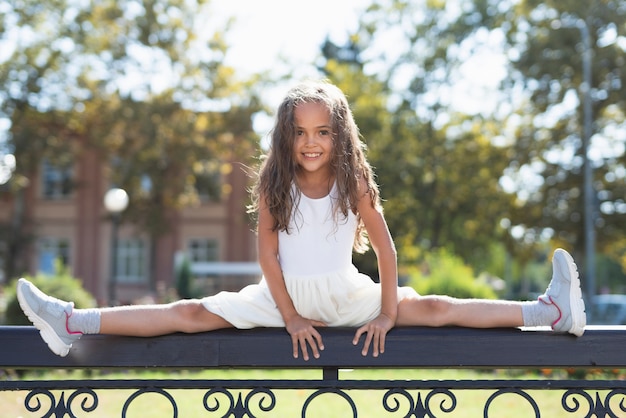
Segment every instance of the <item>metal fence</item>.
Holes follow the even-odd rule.
[[[24,411],[40,417],[95,417],[112,389],[128,390],[119,412],[122,417],[138,416],[128,413],[141,398],[154,395],[169,405],[167,416],[178,417],[181,412],[176,396],[179,390],[191,390],[200,392],[193,416],[245,417],[320,416],[316,409],[330,398],[341,407],[341,417],[399,416],[410,417],[474,416],[467,413],[468,403],[484,417],[501,417],[503,411],[495,406],[503,399],[527,412],[525,416],[626,417],[626,384],[619,371],[626,368],[626,327],[592,327],[580,338],[540,331],[524,331],[516,329],[476,330],[457,328],[397,328],[389,334],[386,352],[378,358],[360,356],[360,347],[351,344],[354,329],[322,329],[326,348],[319,359],[306,361],[292,358],[290,339],[283,329],[227,330],[191,335],[176,334],[157,338],[139,338],[104,336],[87,336],[80,340],[65,359],[50,354],[33,327],[0,327],[0,369],[29,369],[178,370],[287,369],[296,370],[313,370],[314,378],[264,379],[189,379],[178,375],[172,379],[120,379],[100,378],[76,380],[0,380],[0,389],[4,391],[26,391]],[[568,377],[527,380],[513,378],[470,380],[368,379],[350,379],[344,369],[365,369],[382,370],[387,369],[516,369],[527,370],[549,369],[570,370]],[[551,405],[550,412],[544,412],[535,395],[542,391],[556,392],[559,405]],[[297,407],[285,411],[281,404],[286,398],[283,393],[301,400]],[[463,394],[485,393],[480,399]],[[365,407],[360,403],[364,396],[370,401]],[[601,380],[592,375],[592,371],[601,372]],[[373,411],[372,400],[379,407]]]

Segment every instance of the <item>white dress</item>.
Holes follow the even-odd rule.
[[[287,290],[299,314],[306,318],[322,321],[329,326],[360,326],[377,317],[381,308],[381,287],[367,276],[358,272],[352,263],[352,250],[357,224],[355,215],[351,212],[347,218],[340,214],[337,222],[333,219],[332,201],[337,194],[334,186],[329,195],[319,199],[311,199],[302,194],[290,224],[289,232],[279,231],[279,260]],[[202,299],[203,305],[210,311],[222,317],[236,327],[241,329],[257,327],[285,327],[284,323],[264,278],[257,284],[250,285],[238,292],[222,292]],[[398,287],[398,300],[417,295],[414,289],[407,287]]]

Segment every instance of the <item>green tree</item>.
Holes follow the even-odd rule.
[[[623,240],[626,218],[624,170],[626,161],[623,132],[625,118],[626,96],[623,67],[625,52],[621,42],[626,32],[626,10],[621,1],[604,0],[586,4],[574,1],[543,1],[525,0],[507,8],[502,8],[495,26],[505,34],[509,60],[509,76],[503,88],[513,98],[514,108],[507,121],[514,138],[514,163],[509,167],[510,177],[517,180],[521,198],[514,222],[527,226],[537,238],[546,230],[552,231],[555,241],[574,248],[581,260],[584,246],[584,193],[583,186],[584,156],[583,96],[585,91],[583,69],[585,32],[588,32],[592,57],[590,94],[592,99],[593,131],[592,143],[594,151],[589,154],[594,171],[593,182],[595,197],[593,204],[598,249],[619,259],[626,252],[616,244]],[[522,190],[529,173],[535,173],[541,180],[530,190]]]
[[[0,66],[0,116],[10,120],[9,148],[16,158],[16,169],[7,188],[19,204],[19,195],[44,158],[57,165],[69,164],[85,147],[98,150],[103,160],[111,163],[111,182],[126,189],[131,197],[131,205],[123,216],[139,223],[154,240],[166,230],[172,210],[198,201],[197,189],[201,184],[204,192],[218,199],[229,188],[218,189],[219,179],[232,168],[230,161],[248,162],[256,154],[258,139],[252,130],[252,117],[261,107],[256,84],[264,82],[263,78],[239,80],[233,70],[222,63],[228,48],[223,36],[230,22],[209,27],[205,23],[210,3],[179,0],[130,0],[83,3],[66,0],[20,0],[0,9],[0,34],[15,41],[14,47]],[[18,213],[16,224],[21,231],[26,221]]]
[[[363,14],[359,27],[345,46],[325,45],[326,71],[330,78],[344,80],[357,103],[361,95],[377,92],[379,105],[370,107],[359,122],[370,149],[370,157],[382,185],[388,219],[402,257],[419,259],[421,253],[432,247],[445,246],[478,269],[487,264],[495,241],[503,244],[517,263],[516,271],[523,271],[551,246],[562,245],[573,248],[577,259],[581,259],[583,245],[582,132],[581,94],[583,45],[580,30],[572,25],[582,16],[589,30],[593,52],[592,82],[594,143],[598,144],[593,155],[596,221],[599,249],[624,263],[625,180],[624,119],[623,42],[626,10],[619,0],[601,0],[590,5],[572,1],[537,1],[503,2],[483,0],[457,2],[403,0],[373,3]],[[494,105],[479,111],[458,110],[454,88],[462,75],[463,65],[474,53],[490,48],[501,54],[508,71],[499,89],[486,97],[473,97],[477,110],[481,101],[490,100]],[[372,116],[377,111],[389,113],[389,117]],[[355,115],[359,118],[359,107],[355,105]]]
[[[360,26],[344,46],[334,45],[328,40],[322,49],[325,56],[323,71],[348,94],[363,136],[369,148],[369,158],[376,171],[382,191],[387,220],[399,250],[400,263],[415,263],[431,248],[447,247],[479,269],[486,266],[490,255],[490,244],[505,235],[499,221],[510,216],[514,197],[503,191],[498,182],[509,162],[509,147],[496,141],[501,137],[498,124],[491,115],[464,114],[455,109],[445,95],[439,93],[454,82],[462,57],[462,51],[454,52],[455,46],[469,41],[480,26],[462,23],[469,13],[450,19],[444,2],[405,2],[372,5],[363,15]],[[388,40],[391,35],[398,39],[392,52],[380,45],[380,39]],[[370,68],[381,68],[372,76]]]

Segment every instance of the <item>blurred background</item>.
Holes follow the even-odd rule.
[[[237,289],[259,279],[253,217],[247,214],[248,188],[272,127],[273,112],[288,88],[305,78],[327,78],[347,94],[382,191],[386,216],[398,250],[401,281],[423,293],[528,300],[543,292],[551,276],[550,255],[557,246],[569,250],[577,261],[592,322],[626,323],[626,129],[626,1],[528,0],[358,0],[302,2],[282,0],[170,0],[0,0],[0,278],[7,323],[14,303],[14,281],[24,275],[62,294],[80,290],[87,306],[164,301]],[[375,259],[372,252],[354,258],[358,267],[377,280]]]

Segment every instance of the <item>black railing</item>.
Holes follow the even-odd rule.
[[[483,417],[499,416],[492,406],[504,397],[516,397],[532,417],[546,416],[533,395],[538,391],[560,392],[559,416],[594,417],[626,417],[626,381],[618,379],[565,378],[561,379],[423,380],[345,379],[341,369],[525,369],[576,369],[584,372],[626,369],[626,327],[589,327],[581,338],[540,330],[498,329],[430,328],[410,327],[393,329],[388,336],[385,353],[377,358],[360,356],[360,346],[352,346],[353,328],[326,328],[320,330],[326,347],[319,359],[304,360],[292,358],[290,338],[283,329],[224,330],[192,335],[177,334],[152,338],[140,338],[105,336],[85,336],[75,344],[68,357],[61,358],[50,353],[33,327],[0,327],[0,369],[85,369],[125,370],[182,369],[188,370],[221,369],[319,369],[319,379],[186,379],[147,379],[9,380],[0,381],[2,391],[26,391],[24,411],[40,417],[62,417],[97,416],[103,393],[114,388],[131,391],[118,414],[124,418],[136,400],[147,394],[156,395],[170,404],[171,416],[179,417],[179,406],[173,392],[180,389],[199,390],[202,395],[198,400],[197,416],[243,417],[275,417],[280,409],[281,392],[305,392],[301,407],[288,416],[315,416],[315,407],[330,394],[343,405],[344,416],[360,417],[381,416],[361,407],[354,394],[365,392],[368,397],[376,397],[384,416],[419,417],[462,416],[467,405],[458,400],[460,392],[489,390],[480,410]]]

